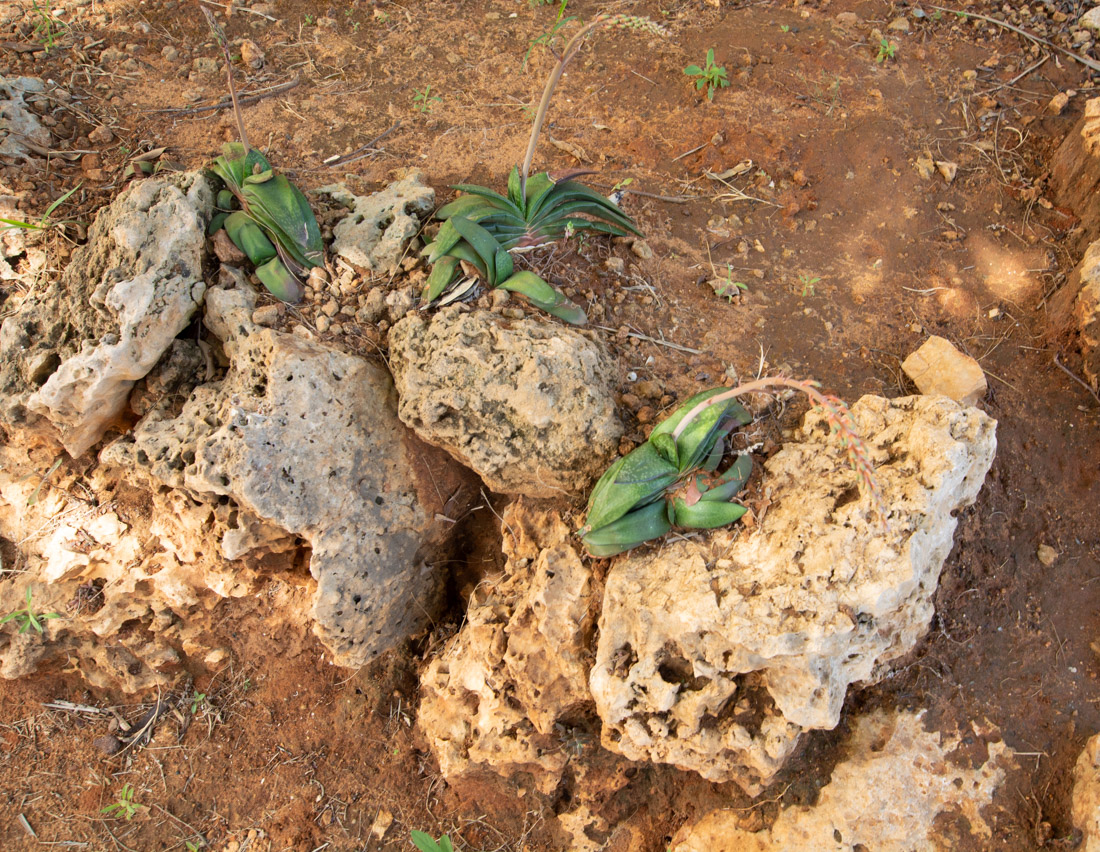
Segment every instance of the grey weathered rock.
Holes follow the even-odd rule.
[[[338,202],[350,208],[351,212],[334,226],[332,252],[353,264],[372,272],[391,274],[397,270],[409,243],[419,232],[421,225],[433,212],[436,192],[423,184],[423,173],[414,170],[404,178],[369,196],[356,196],[341,184],[324,187],[319,191],[330,195]]]
[[[588,334],[557,323],[528,318],[514,323],[488,311],[461,312],[444,310],[430,318],[409,315],[390,330],[391,365],[400,400],[399,417],[427,442],[441,447],[479,474],[494,491],[544,497],[557,492],[580,494],[603,469],[616,450],[622,428],[615,411],[611,389],[615,368],[604,346]]]
[[[1100,733],[1090,738],[1078,759],[1073,772],[1072,815],[1075,826],[1083,832],[1083,844],[1077,848],[1082,852],[1100,852]]]
[[[27,96],[44,92],[46,87],[41,79],[26,77],[0,77],[0,156],[21,159],[29,159],[34,155],[46,155],[52,143],[52,133],[39,122],[37,116],[26,107]]]
[[[964,409],[944,397],[919,397],[891,400],[865,396],[851,410],[872,456],[888,515],[888,527],[881,527],[821,412],[810,411],[797,438],[768,461],[764,481],[773,502],[755,533],[719,530],[701,539],[633,553],[614,564],[608,575],[590,687],[603,725],[604,746],[629,758],[672,763],[716,781],[734,780],[754,793],[785,763],[803,729],[836,727],[849,684],[876,680],[883,664],[909,651],[927,628],[940,569],[951,548],[956,510],[973,502],[994,456],[996,422],[975,408]]]
[[[27,286],[33,285],[37,276],[45,267],[46,258],[41,239],[37,239],[24,229],[2,227],[0,231],[0,280],[21,281]],[[18,221],[27,221],[32,217],[18,208],[19,199],[12,195],[4,194],[5,188],[0,184],[0,217]]]
[[[941,394],[963,405],[973,405],[983,398],[988,388],[984,373],[977,361],[961,352],[946,339],[933,335],[921,346],[904,360],[901,367],[917,386],[921,393],[930,395]]]
[[[424,626],[442,590],[434,564],[451,526],[434,514],[444,512],[441,495],[456,491],[443,455],[421,446],[396,418],[393,386],[384,369],[363,359],[252,323],[256,295],[246,291],[213,289],[207,296],[206,324],[222,341],[231,366],[224,381],[198,386],[177,418],[146,417],[129,437],[113,444],[103,453],[106,461],[145,470],[155,479],[207,501],[226,495],[245,513],[238,534],[222,538],[226,555],[239,555],[250,543],[270,541],[272,530],[256,525],[260,521],[307,539],[313,548],[310,569],[318,584],[314,605],[315,631],[341,666],[360,666]]]
[[[554,728],[557,720],[589,703],[586,677],[592,618],[589,611],[593,593],[590,574],[570,540],[570,530],[556,513],[534,509],[521,500],[510,505],[503,514],[504,548],[508,561],[502,578],[477,586],[462,629],[421,678],[422,698],[418,721],[438,759],[443,776],[452,782],[469,772],[488,769],[505,776],[528,772],[543,793],[550,793],[558,783],[569,756]]]
[[[992,831],[982,814],[1013,764],[1008,748],[998,739],[988,744],[988,757],[977,767],[953,764],[951,755],[962,739],[924,731],[921,713],[875,714],[858,719],[847,745],[849,758],[837,766],[814,807],[793,806],[783,811],[770,829],[760,832],[743,831],[737,825],[742,816],[737,810],[723,809],[711,812],[693,825],[684,828],[673,838],[672,852],[850,852],[864,848],[882,852],[947,852],[956,847],[957,838],[944,837],[941,827],[952,820],[937,821],[938,817],[961,815],[966,818],[971,835],[978,844],[989,841]],[[966,736],[989,741],[993,733],[975,725]]]
[[[99,214],[89,233],[89,244],[77,251],[60,279],[24,300],[16,313],[5,320],[0,333],[0,421],[22,432],[62,443],[73,458],[83,454],[100,440],[112,421],[122,412],[133,384],[148,373],[201,304],[205,290],[201,267],[205,242],[205,224],[213,206],[213,194],[205,178],[197,171],[172,180],[152,179],[135,184]]]

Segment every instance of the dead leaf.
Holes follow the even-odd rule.
[[[551,136],[550,141],[553,146],[569,154],[581,162],[586,163],[591,163],[592,161],[584,150],[575,144],[554,139]]]

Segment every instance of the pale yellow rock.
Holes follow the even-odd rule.
[[[1072,814],[1074,825],[1083,832],[1083,843],[1078,848],[1079,852],[1100,852],[1100,734],[1091,737],[1079,758],[1074,770],[1074,786],[1072,796]]]
[[[986,393],[987,385],[981,366],[972,358],[962,353],[950,342],[938,336],[931,336],[921,347],[907,357],[902,365],[903,370],[914,382],[923,395],[942,395],[968,406],[976,404]]]
[[[853,852],[859,848],[883,852],[945,852],[952,847],[936,832],[935,818],[943,813],[963,814],[979,844],[992,836],[983,814],[1011,764],[1006,746],[999,742],[988,744],[988,759],[978,769],[956,767],[947,756],[959,745],[959,738],[942,738],[938,732],[924,732],[921,714],[902,713],[895,716],[878,713],[859,719],[849,744],[850,759],[835,768],[815,807],[792,807],[782,812],[770,830],[753,833],[738,829],[739,812],[727,809],[712,812],[693,826],[682,828],[673,841],[672,852]]]

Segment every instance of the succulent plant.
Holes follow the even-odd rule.
[[[673,435],[686,415],[706,400],[727,391],[723,388],[715,388],[693,396],[653,430],[646,442],[612,464],[599,480],[590,495],[585,527],[579,533],[591,556],[612,556],[668,533],[674,526],[693,529],[712,529],[737,521],[747,509],[731,499],[744,488],[753,468],[750,455],[739,456],[723,472],[718,472],[726,452],[725,438],[736,428],[751,422],[751,414],[732,397],[703,409],[679,434]]]

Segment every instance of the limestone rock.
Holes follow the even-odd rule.
[[[1075,826],[1083,832],[1083,843],[1078,849],[1082,852],[1100,852],[1100,733],[1089,739],[1074,768],[1074,783],[1072,797],[1072,816]]]
[[[45,268],[47,258],[40,239],[36,239],[34,235],[21,228],[0,227],[0,281],[19,281],[28,287],[33,285],[38,274]],[[4,186],[0,185],[0,218],[27,222],[30,216],[18,208],[19,200],[16,196],[5,194]]]
[[[1056,151],[1050,162],[1050,186],[1054,203],[1070,210],[1081,220],[1083,242],[1077,245],[1082,248],[1100,237],[1100,137],[1100,98],[1092,98],[1086,101],[1084,114]]]
[[[753,534],[718,529],[698,542],[680,541],[655,550],[636,550],[613,565],[607,577],[597,653],[589,681],[603,727],[604,746],[629,758],[671,763],[715,781],[735,780],[752,794],[760,790],[791,755],[801,730],[835,728],[849,684],[875,680],[884,663],[908,652],[928,627],[939,573],[952,545],[956,510],[973,502],[994,456],[996,422],[976,409],[964,409],[946,398],[918,396],[892,400],[865,396],[851,410],[869,451],[888,514],[888,527],[882,528],[820,411],[807,414],[800,435],[767,462],[764,482],[773,503]]]
[[[601,471],[615,452],[623,429],[615,413],[610,384],[616,370],[606,349],[590,335],[558,323],[534,319],[512,322],[488,311],[443,311],[430,318],[409,315],[390,330],[391,364],[400,400],[399,417],[427,442],[439,446],[479,474],[494,491],[543,497],[558,493],[580,494]]]
[[[356,196],[341,184],[324,187],[319,191],[329,194],[338,202],[350,208],[351,212],[334,226],[332,252],[359,268],[391,275],[397,270],[410,242],[419,232],[421,225],[434,211],[435,191],[424,185],[422,172],[413,171],[406,177],[369,196]]]
[[[1100,239],[1091,244],[1070,278],[1070,286],[1076,285],[1078,289],[1072,310],[1073,325],[1078,334],[1078,342],[1083,358],[1082,368],[1086,378],[1095,391],[1100,385]]]
[[[463,628],[422,676],[419,722],[440,764],[442,775],[451,782],[468,772],[489,769],[508,777],[520,772],[530,773],[541,791],[548,794],[556,787],[569,757],[555,729],[555,722],[589,703],[586,679],[592,617],[589,612],[593,596],[590,573],[571,542],[570,530],[556,513],[534,509],[521,499],[507,508],[503,514],[504,551],[508,559],[502,578],[479,585],[471,601]]]
[[[197,171],[172,180],[150,179],[135,184],[99,214],[89,233],[89,244],[78,250],[59,280],[28,297],[0,329],[0,420],[16,430],[60,442],[75,459],[96,444],[123,410],[133,384],[149,372],[202,303],[205,290],[202,269],[206,222],[213,207],[213,194],[205,178]]]
[[[406,431],[396,418],[394,388],[384,368],[314,342],[253,324],[256,295],[248,291],[213,289],[207,296],[206,326],[222,341],[231,365],[226,379],[197,387],[178,417],[146,417],[133,432],[104,451],[105,461],[146,471],[156,481],[183,490],[202,502],[228,496],[238,511],[238,534],[223,537],[222,550],[228,556],[239,555],[249,546],[272,539],[272,526],[307,539],[312,547],[310,570],[318,584],[313,610],[314,628],[339,665],[359,667],[425,625],[442,590],[434,567],[450,527],[434,515],[444,511],[440,495],[456,492],[451,469]]]
[[[984,373],[977,361],[961,352],[946,339],[933,335],[918,349],[909,355],[902,364],[903,371],[914,381],[921,393],[930,395],[941,394],[964,405],[975,405],[987,392],[987,385]]]
[[[28,160],[34,155],[46,155],[52,143],[52,133],[40,123],[38,117],[26,107],[27,98],[45,92],[46,87],[41,79],[26,77],[0,77],[0,156]]]
[[[863,848],[882,852],[947,852],[958,845],[941,834],[935,819],[942,814],[962,814],[969,822],[971,835],[980,842],[989,840],[992,831],[981,814],[1003,781],[1012,757],[1002,741],[988,744],[988,758],[977,768],[952,765],[950,755],[962,739],[923,731],[922,714],[900,713],[895,716],[878,713],[858,719],[848,745],[849,759],[837,766],[814,807],[794,806],[782,812],[770,830],[754,833],[738,829],[739,813],[728,810],[713,811],[693,826],[683,829],[673,838],[672,852],[854,852]]]
[[[1100,6],[1095,6],[1084,13],[1080,18],[1078,22],[1079,27],[1090,31],[1094,33],[1100,33]]]

